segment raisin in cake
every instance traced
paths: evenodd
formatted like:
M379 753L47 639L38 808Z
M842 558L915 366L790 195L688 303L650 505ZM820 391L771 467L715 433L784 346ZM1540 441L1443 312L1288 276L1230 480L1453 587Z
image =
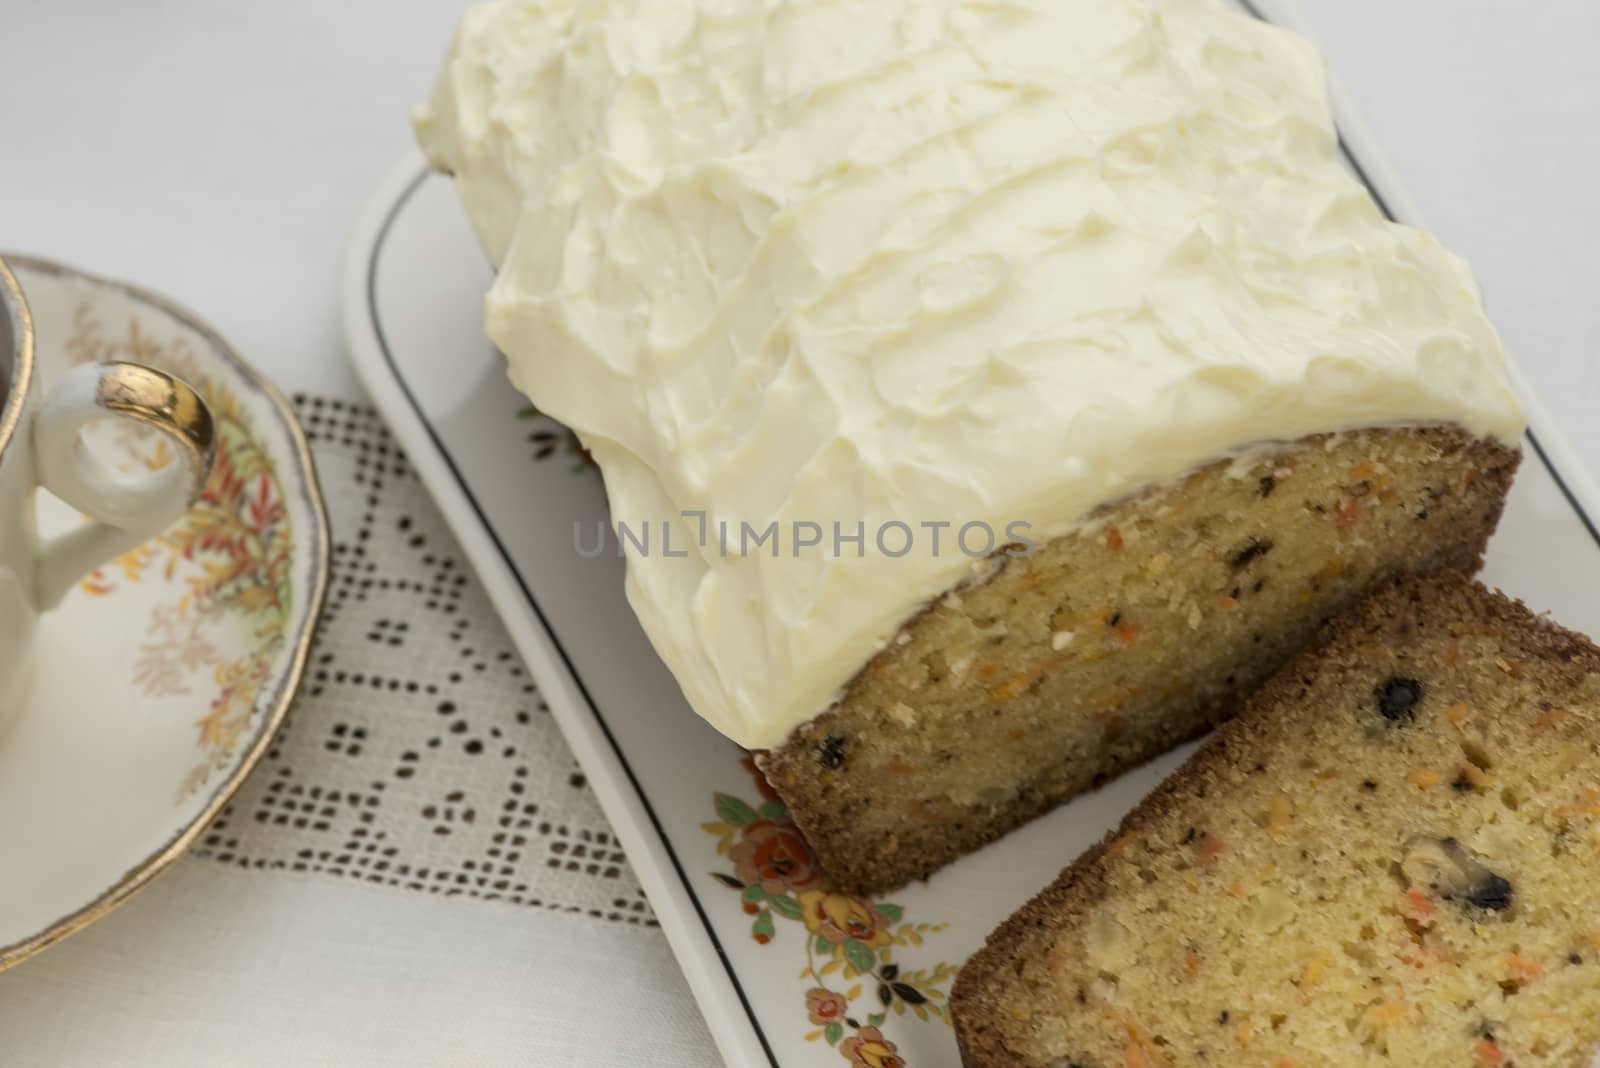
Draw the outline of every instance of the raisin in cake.
M450 173L497 272L486 320L519 389L576 433L602 469L614 523L628 529L627 596L693 709L758 757L837 885L863 891L915 878L1219 719L1346 599L1399 570L1474 567L1512 476L1523 419L1469 270L1423 232L1391 223L1340 162L1319 55L1303 40L1211 0L831 0L608 3L498 0L467 14L417 131L435 167Z
M1585 1068L1600 1046L1600 652L1586 639L1535 617L1519 604L1452 575L1392 585L1329 628L1324 645L1299 656L1108 837L998 930L961 972L954 996L954 1019L968 1068L1233 1065L1265 1068L1381 1065Z

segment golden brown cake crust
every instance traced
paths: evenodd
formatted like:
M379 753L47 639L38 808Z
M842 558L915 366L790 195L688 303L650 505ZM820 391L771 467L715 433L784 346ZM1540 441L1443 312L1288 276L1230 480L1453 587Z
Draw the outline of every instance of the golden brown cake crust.
M1533 614L1523 603L1490 590L1460 574L1443 572L1425 576L1406 576L1386 584L1353 609L1325 624L1316 641L1262 687L1240 715L1221 726L1180 769L1170 776L1101 841L1060 873L1057 879L992 932L983 948L963 965L952 992L952 1016L964 1068L1034 1068L1028 1045L1053 1000L1062 996L1052 980L1051 947L1107 897L1106 856L1131 838L1163 822L1179 805L1205 796L1217 773L1251 764L1276 724L1293 720L1298 705L1338 657L1360 656L1359 646L1389 635L1400 639L1429 619L1459 621L1515 645L1529 662L1542 662L1562 677L1600 676L1600 650L1586 637ZM1073 1062L1057 1058L1048 1068L1067 1067Z
M1102 509L1090 534L1050 542L956 604L934 603L857 677L840 703L800 728L780 748L756 754L758 763L808 837L831 884L859 894L886 890L927 875L1081 792L1194 737L1228 716L1332 614L1377 583L1403 571L1477 570L1520 459L1518 450L1447 427L1382 429L1319 437L1261 452L1251 466L1221 460L1182 482ZM971 657L952 648L975 649L978 674L996 662L1000 674L959 691L947 676ZM1052 654L1052 632L1068 631L1074 643ZM1104 707L1076 707L1101 693Z

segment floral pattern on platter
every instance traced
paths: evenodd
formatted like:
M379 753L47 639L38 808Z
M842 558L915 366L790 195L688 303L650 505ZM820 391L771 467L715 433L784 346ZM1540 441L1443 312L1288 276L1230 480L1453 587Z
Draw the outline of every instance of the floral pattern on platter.
M87 301L74 312L72 333L63 346L74 364L128 359L173 371L197 389L211 408L216 434L215 462L206 486L188 513L166 532L87 576L81 588L96 597L113 596L122 585L157 581L171 585L171 596L153 608L129 684L148 698L190 694L198 687L210 696L207 711L195 722L200 757L179 788L180 798L201 789L215 772L228 767L246 736L261 693L284 646L292 604L293 541L281 486L271 457L254 435L240 400L226 387L203 372L186 336L162 344L132 316L121 339L107 336ZM160 470L175 459L164 439L121 421L106 423L103 447L113 450L128 469ZM221 627L226 623L245 640L226 640Z
M527 442L534 447L532 457L535 461L542 461L555 456L563 456L571 458L571 473L578 474L596 468L588 450L583 447L575 432L547 416L532 404L527 404L516 412L518 420L532 420L542 424L528 433Z
M813 984L804 992L803 1006L814 1029L803 1036L809 1041L826 1040L854 1068L907 1068L908 1062L882 1030L890 1015L950 1023L946 997L957 968L944 961L908 971L897 957L897 950L922 946L925 936L943 931L947 924L904 923L904 907L831 890L817 869L815 857L783 803L748 757L743 764L752 777L761 802L755 805L731 794L715 793L713 801L718 820L701 824L703 830L717 837L717 854L730 860L733 870L710 873L720 884L739 893L743 911L752 917L751 937L763 947L775 940L778 920L798 923L804 927L806 962L798 977ZM854 1007L867 994L866 1012Z

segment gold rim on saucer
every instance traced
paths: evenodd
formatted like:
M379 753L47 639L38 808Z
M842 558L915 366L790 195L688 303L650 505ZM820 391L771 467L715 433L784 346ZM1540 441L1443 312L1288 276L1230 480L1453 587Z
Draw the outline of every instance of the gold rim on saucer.
M10 269L6 257L0 256L0 291L10 298L9 303L15 313L18 335L13 340L15 367L10 384L0 383L0 390L4 390L3 402L0 406L0 456L3 456L20 423L25 402L31 384L33 357L33 334L31 316L19 283Z

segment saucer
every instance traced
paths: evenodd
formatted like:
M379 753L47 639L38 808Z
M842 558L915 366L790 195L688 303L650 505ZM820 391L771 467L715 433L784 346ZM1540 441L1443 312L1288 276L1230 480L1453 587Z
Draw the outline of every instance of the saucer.
M164 534L95 571L40 621L32 687L0 737L0 969L17 963L106 914L173 862L225 805L269 746L300 680L327 582L329 542L325 513L305 438L287 402L206 323L157 295L39 259L7 255L33 311L43 387L76 363L130 359L172 372L196 387L213 411L218 440L216 464L200 500ZM164 441L129 423L107 420L86 431L86 445L127 469L158 469L174 461ZM49 536L84 520L62 503L41 492L38 503L40 532Z

